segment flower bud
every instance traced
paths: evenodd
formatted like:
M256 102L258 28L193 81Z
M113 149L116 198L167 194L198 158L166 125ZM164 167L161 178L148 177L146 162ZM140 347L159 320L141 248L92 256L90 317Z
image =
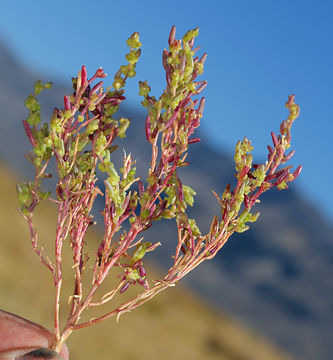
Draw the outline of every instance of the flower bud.
M82 86L86 86L87 78L87 70L85 65L82 65L81 72L81 84Z
M69 110L71 109L71 105L69 97L65 95L64 98L64 100L65 110Z
M121 288L119 292L121 294L125 292L128 288L130 285L129 281L128 283L127 281Z
M275 133L273 132L271 132L271 135L274 147L275 147L277 146L279 142L277 137Z
M107 76L107 75L102 68L101 66L95 73L95 77L99 78L103 78Z
M172 26L169 36L168 42L170 46L174 41L175 39L176 30L176 27L174 26Z
M139 266L139 273L142 278L146 276L146 272L143 266Z
M29 140L33 147L36 147L37 145L37 143L33 135L30 127L26 120L21 121L23 122L24 128L27 136Z
M302 170L302 165L299 165L293 173L294 180L298 177Z

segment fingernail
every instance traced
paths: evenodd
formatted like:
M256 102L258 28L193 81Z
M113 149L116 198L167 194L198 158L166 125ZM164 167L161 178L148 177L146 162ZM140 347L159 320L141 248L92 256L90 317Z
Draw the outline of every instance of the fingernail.
M35 360L40 359L49 360L62 359L62 356L61 358L60 354L53 350L46 348L38 348L23 355L16 359L17 360Z
M63 360L63 359L59 353L53 350L46 348L37 348L33 349L29 348L31 349L17 349L0 353L0 360Z

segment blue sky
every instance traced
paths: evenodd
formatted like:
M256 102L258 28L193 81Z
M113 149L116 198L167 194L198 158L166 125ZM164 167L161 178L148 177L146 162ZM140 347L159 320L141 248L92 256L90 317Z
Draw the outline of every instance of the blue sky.
M289 94L296 94L296 101L301 107L301 117L295 124L293 131L293 148L297 151L292 162L296 165L303 163L303 172L294 187L298 187L304 196L322 209L327 218L333 222L332 157L333 103L333 1L288 0L180 1L98 1L37 1L13 0L2 2L0 16L0 34L21 62L54 80L68 81L84 63L91 73L100 65L111 75L122 62L126 49L125 41L132 32L139 31L143 47L143 53L137 69L137 78L130 82L127 93L130 102L138 102L137 80L149 80L154 94L159 95L164 85L164 76L161 64L161 51L166 47L168 34L172 24L177 26L177 35L182 36L189 28L200 27L200 32L197 43L208 55L204 77L209 81L205 96L207 101L202 127L205 132L205 141L211 142L216 148L225 150L231 154L237 140L246 136L252 140L257 157L266 158L266 146L270 141L270 131L277 131L280 121L286 118L287 114L284 104Z

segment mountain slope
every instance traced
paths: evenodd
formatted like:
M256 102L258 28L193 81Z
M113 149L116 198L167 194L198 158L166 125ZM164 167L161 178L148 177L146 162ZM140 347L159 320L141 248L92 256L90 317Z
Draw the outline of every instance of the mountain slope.
M333 284L328 276L333 270L333 229L310 204L303 200L301 195L295 191L296 183L291 189L281 192L271 192L263 197L262 202L258 208L262 213L258 221L246 234L233 236L220 254L215 260L203 265L187 278L187 283L215 306L226 309L302 359L328 359L333 348L330 337L333 329ZM2 45L0 54L0 157L11 166L19 169L22 174L26 174L32 169L22 155L30 148L20 121L26 114L23 104L25 98L31 91L33 84L38 77L18 66ZM196 218L203 232L214 212L218 212L218 207L210 189L222 194L226 183L233 180L233 160L209 147L203 136L203 142L192 145L189 160L192 164L181 173L183 182L192 186L198 193L194 207L191 211L191 216ZM130 108L122 108L122 114L131 118L132 122L126 141L119 142L120 150L116 156L122 156L122 146L137 159L137 167L144 169L148 166L149 147L145 139L143 123L145 115L141 110ZM160 264L168 266L175 242L175 228L164 222L160 222L147 233L147 239L158 240L164 244L158 251ZM42 95L41 102L50 115L53 106L61 103L65 88L61 83Z
M68 339L71 359L110 359L127 360L131 359L142 360L157 358L161 360L177 359L208 360L293 360L287 354L233 320L224 313L218 312L202 303L194 294L178 285L175 289L169 289L141 307L121 317L118 324L113 318L89 329L80 330ZM2 237L0 247L0 308L13 312L39 323L48 328L52 328L54 291L52 278L46 269L42 266L31 248L26 223L15 208L16 200L15 185L19 180L11 175L6 167L0 164L0 175L1 181L0 196L2 200L0 204L0 213ZM44 203L35 216L35 221L38 226L40 243L45 244L46 250L53 239L54 218L56 219L56 209L49 203ZM63 268L64 274L63 294L68 294L61 299L65 309L67 304L67 297L72 289L72 278L71 265ZM96 238L102 235L97 231L93 231L86 240L91 252ZM154 265L146 264L150 278L154 278L159 271ZM120 296L124 302L136 289L132 289ZM66 243L63 256L65 260L71 256Z

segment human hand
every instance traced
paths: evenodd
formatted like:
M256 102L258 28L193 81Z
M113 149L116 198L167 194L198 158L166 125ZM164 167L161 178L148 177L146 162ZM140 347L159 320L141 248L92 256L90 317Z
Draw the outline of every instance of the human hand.
M29 321L11 313L0 310L0 360L32 360L43 359L54 360L58 359L67 360L69 359L68 349L65 344L59 353L58 353L50 349L54 339L54 335L46 329L39 325Z

